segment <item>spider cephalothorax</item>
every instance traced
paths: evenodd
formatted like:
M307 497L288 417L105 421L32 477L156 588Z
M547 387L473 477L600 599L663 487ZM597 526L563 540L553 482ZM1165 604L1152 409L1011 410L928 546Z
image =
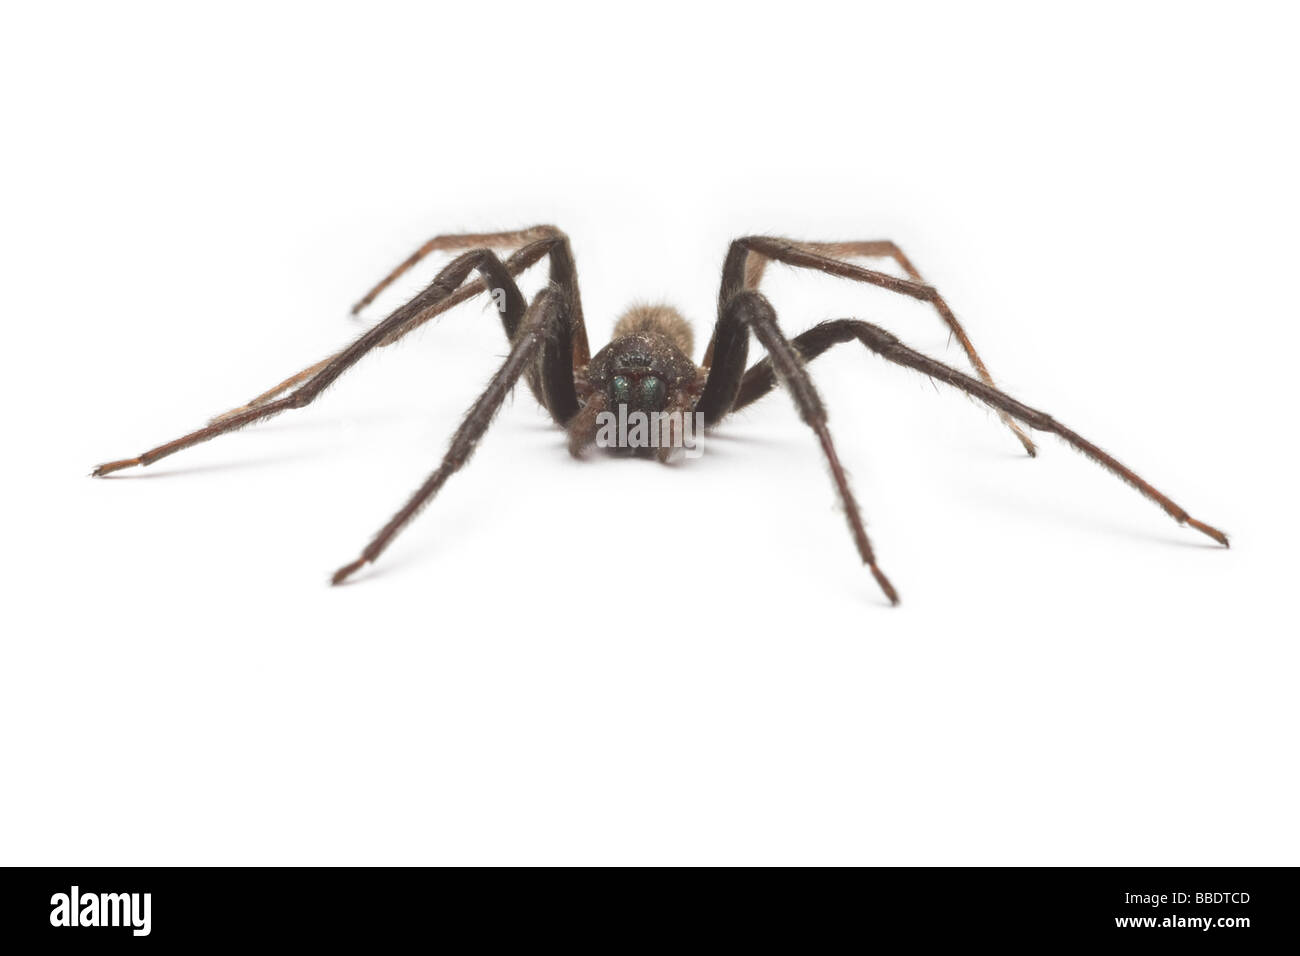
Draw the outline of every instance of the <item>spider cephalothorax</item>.
M637 306L628 310L616 323L613 340L595 355L585 369L577 369L577 375L584 385L578 391L584 403L582 409L568 425L571 450L577 453L596 439L600 414L683 414L693 410L701 391L703 380L701 371L689 357L692 341L691 327L676 310L666 306ZM665 444L660 450L660 457L667 458L671 447Z
M336 354L305 369L198 430L135 457L99 465L92 474L100 477L127 467L150 464L182 449L309 403L365 354L395 341L456 304L491 290L512 348L455 433L440 465L354 561L334 573L335 585L378 556L409 521L467 461L507 395L521 378L557 424L567 429L569 448L576 455L596 439L601 417L614 411L656 415L690 415L710 427L783 384L805 423L812 429L829 466L857 551L890 601L897 604L897 593L878 566L859 509L831 439L824 406L805 366L834 345L855 341L886 360L916 370L968 394L994 408L1031 456L1036 447L1020 426L1055 434L1152 500L1174 518L1228 546L1224 533L1196 519L1112 456L1043 413L999 391L960 323L935 288L927 285L902 251L892 241L804 242L754 235L733 241L725 260L714 332L698 367L692 360L691 328L677 311L667 306L634 306L619 319L611 343L591 357L568 237L553 226L537 226L513 232L438 236L426 243L354 306L354 315L427 254L441 250L468 250L445 266L429 286ZM856 319L825 320L792 339L786 336L769 301L757 291L768 260L866 283L930 303L963 349L978 377L972 377L911 349L886 330ZM545 257L550 261L550 283L530 302L521 294L514 277ZM908 279L850 264L852 257L890 257ZM767 349L767 357L746 368L750 333ZM493 250L512 250L505 262ZM659 457L666 458L670 449L659 445Z

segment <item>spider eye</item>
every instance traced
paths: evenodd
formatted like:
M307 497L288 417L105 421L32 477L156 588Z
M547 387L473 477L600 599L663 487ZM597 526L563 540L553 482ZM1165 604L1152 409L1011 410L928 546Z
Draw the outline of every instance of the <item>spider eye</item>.
M611 385L612 399L612 404L616 407L620 405L631 405L632 401L631 390L631 381L625 376L621 375L617 375L613 377Z
M666 387L664 381L657 376L647 375L640 380L639 387L641 402L642 406L653 411L662 410L666 396Z

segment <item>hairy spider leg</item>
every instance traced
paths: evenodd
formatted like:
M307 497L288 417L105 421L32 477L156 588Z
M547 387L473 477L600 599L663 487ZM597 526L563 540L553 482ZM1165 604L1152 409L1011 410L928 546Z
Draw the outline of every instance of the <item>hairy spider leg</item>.
M894 260L905 273L915 282L924 283L923 277L897 244L890 240L816 241L785 240L799 248L831 258L843 260L854 258L888 258ZM766 266L770 260L762 254L751 251L746 263L745 287L757 289L765 272Z
M714 338L713 361L698 410L704 402L726 401L729 411L739 382L738 367L743 371L748 335L750 331L768 351L768 360L777 377L789 393L801 418L814 432L830 467L852 536L863 563L869 567L874 578L892 605L899 602L897 591L878 566L860 510L834 446L828 427L826 410L802 362L799 353L779 327L775 311L765 297L753 290L742 290L732 295L722 304ZM706 412L706 424L711 419Z
M351 314L355 316L374 301L377 296L408 271L433 252L486 248L503 251L512 251L535 241L551 238L565 238L564 233L552 225L536 225L518 230L483 233L461 233L441 234L429 239L374 286L351 309Z
M723 298L743 288L756 288L763 275L767 261L776 260L792 266L814 270L875 285L931 304L962 347L976 373L985 384L995 387L991 376L969 337L951 309L936 289L924 283L919 273L894 242L885 239L855 242L806 242L778 237L750 236L733 241L724 267ZM903 280L882 272L862 268L843 261L844 257L851 256L886 256L894 259L911 278ZM1034 443L1011 417L999 411L999 417L1016 436L1030 456L1037 455Z
M541 290L530 306L519 333L514 339L509 354L480 397L474 402L454 435L442 462L405 504L379 532L356 560L338 569L332 577L332 584L339 585L365 564L374 562L400 532L437 493L449 478L467 462L506 397L524 372L542 354L548 343L564 339L562 329L570 324L568 305L562 292L554 287ZM568 349L569 362L573 353Z
M1184 509L1106 452L1043 412L1025 405L1000 390L937 361L905 345L893 334L875 325L852 319L836 319L819 324L793 339L794 349L804 362L811 361L835 345L856 340L886 360L918 371L973 396L996 410L1009 414L1032 429L1054 434L1157 504L1180 524L1186 523L1226 547L1230 545L1227 536L1216 528L1192 518ZM732 411L741 408L769 393L780 380L779 370L768 357L757 363L745 374Z
M517 276L549 253L551 280L565 289L575 306L574 344L578 364L585 365L589 358L589 348L576 278L576 270L567 236L552 226L540 226L509 233L477 234L456 234L435 238L460 242L479 236L501 241L501 246L510 246L505 240L510 237L522 237L544 229L547 234L516 250L505 262L509 276ZM262 405L307 380L324 368L341 353L335 353L285 379L248 402L213 418L214 424ZM489 289L485 279L479 278L466 285L434 307L421 314L410 324L397 329L380 342L380 346L388 346L441 313ZM530 371L528 383L540 401L534 377ZM508 292L513 284L506 284Z
M356 315L376 299L380 293L418 265L422 259L437 252L450 252L467 248L493 248L497 250L515 250L539 239L563 238L565 234L551 225L537 225L522 229L515 229L502 233L448 233L436 235L400 263L352 307L352 315Z
M94 469L92 476L101 477L128 467L151 464L174 453L240 428L276 416L287 409L305 407L369 351L383 344L390 335L402 335L430 318L426 313L433 312L461 286L472 271L478 269L484 280L515 291L507 296L508 311L502 315L509 335L512 320L517 327L519 319L510 316L522 312L522 298L506 267L492 250L476 250L464 254L447 265L425 289L382 321L362 334L350 345L338 353L288 396L232 413L202 428L131 458L101 464ZM544 248L531 253L538 259L548 251ZM559 240L550 238L536 245L557 244Z

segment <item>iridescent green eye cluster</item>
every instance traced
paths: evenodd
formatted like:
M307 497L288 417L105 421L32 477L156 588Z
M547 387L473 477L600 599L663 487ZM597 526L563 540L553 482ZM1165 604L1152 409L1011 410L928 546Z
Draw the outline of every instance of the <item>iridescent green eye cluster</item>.
M656 411L663 410L666 394L666 387L664 381L657 376L649 375L643 377L639 384L639 388L642 407Z
M611 382L611 395L614 406L626 405L631 409L636 409L657 411L662 410L666 401L667 387L663 379L655 375L647 374L634 381L631 377L624 375L614 375Z
M619 405L632 405L632 392L630 379L626 376L620 375L615 375L612 381L612 393L613 403L616 407Z

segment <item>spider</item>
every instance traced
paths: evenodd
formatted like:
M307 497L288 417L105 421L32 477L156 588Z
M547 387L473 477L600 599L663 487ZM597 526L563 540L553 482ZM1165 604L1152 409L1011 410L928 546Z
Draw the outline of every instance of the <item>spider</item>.
M598 425L612 410L696 414L707 429L783 384L825 456L857 551L891 604L898 604L898 593L878 565L858 506L827 427L827 413L805 366L834 345L856 341L886 360L919 371L991 406L1032 457L1037 448L1021 426L1056 435L1162 507L1176 522L1188 524L1227 548L1226 534L1200 521L1103 450L1045 414L1000 391L947 303L892 241L812 242L753 235L732 241L725 259L713 334L699 366L692 361L691 326L668 306L632 307L618 319L611 342L591 356L569 238L555 226L541 225L509 232L439 235L425 243L351 308L356 316L393 282L432 252L461 251L426 288L340 351L299 372L249 402L211 420L207 426L131 458L101 464L91 473L98 478L128 467L148 465L191 446L310 403L368 352L396 341L453 306L490 290L497 304L510 346L508 355L458 427L439 466L352 562L336 570L331 581L336 586L379 556L452 475L465 465L508 394L521 379L566 435L569 451L577 458L596 441ZM792 339L782 330L772 305L758 289L769 260L880 287L930 304L962 347L976 375L971 376L913 350L883 328L855 319L825 320ZM518 288L515 277L544 258L549 262L549 283L529 302ZM852 264L852 258L892 258L908 279ZM750 333L766 348L767 357L746 368ZM655 453L665 461L673 449L664 445Z

